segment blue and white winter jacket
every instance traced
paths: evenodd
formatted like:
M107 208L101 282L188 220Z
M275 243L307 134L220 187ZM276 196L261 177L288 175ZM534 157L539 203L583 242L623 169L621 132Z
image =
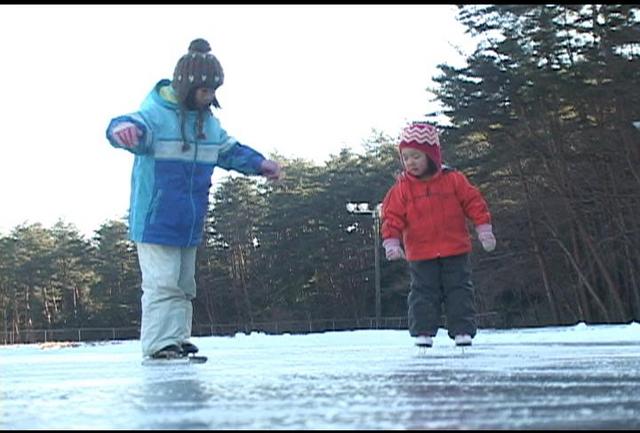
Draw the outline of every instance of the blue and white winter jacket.
M183 247L195 246L201 243L213 171L215 166L249 175L259 175L263 155L249 147L241 144L227 134L216 117L209 113L206 114L203 128L206 138L198 140L195 131L197 111L186 111L185 134L190 147L184 151L178 106L173 95L169 80L160 80L143 102L139 111L112 119L105 133L112 146L128 150L135 154L132 172L129 217L129 236L132 241ZM133 148L121 147L114 139L112 130L123 121L133 122L143 133L138 145Z

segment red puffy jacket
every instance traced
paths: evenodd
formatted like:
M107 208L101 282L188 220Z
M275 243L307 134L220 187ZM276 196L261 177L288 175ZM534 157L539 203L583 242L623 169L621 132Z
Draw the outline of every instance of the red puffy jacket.
M467 227L467 217L476 225L491 223L491 216L486 202L479 190L471 184L463 173L446 168L427 180L421 180L406 173L402 174L387 193L382 204L382 239L397 238L402 240L407 260L416 261L456 255L470 252L472 248L470 234Z

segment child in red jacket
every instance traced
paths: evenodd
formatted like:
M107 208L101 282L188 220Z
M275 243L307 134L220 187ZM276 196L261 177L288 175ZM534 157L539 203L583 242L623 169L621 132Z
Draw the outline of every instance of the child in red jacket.
M479 190L471 184L463 174L442 164L438 132L434 126L424 122L413 122L403 130L399 145L400 156L405 170L386 194L382 207L382 236L387 260L407 259L411 278L408 300L408 320L410 336L415 337L416 345L430 347L438 329L441 315L441 305L444 300L448 334L460 346L469 345L476 333L475 312L469 255L472 249L470 234L467 227L467 218L473 222L480 241L485 251L493 251L496 241L492 232L491 217L487 204Z

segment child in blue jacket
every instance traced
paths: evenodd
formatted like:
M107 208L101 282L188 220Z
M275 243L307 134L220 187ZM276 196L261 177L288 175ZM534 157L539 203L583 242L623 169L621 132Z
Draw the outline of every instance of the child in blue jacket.
M143 356L154 358L171 358L184 356L199 351L190 341L192 320L192 302L196 294L195 273L196 249L202 238L212 174L215 166L249 175L262 175L269 179L279 179L281 174L280 165L228 135L212 112L210 106L220 108L215 92L223 83L223 69L205 39L195 39L190 44L188 53L180 58L175 68L172 80L164 79L158 82L143 102L139 111L113 118L105 133L112 147L127 149L135 155L132 172L129 217L129 236L136 244L142 276L142 298L141 341Z

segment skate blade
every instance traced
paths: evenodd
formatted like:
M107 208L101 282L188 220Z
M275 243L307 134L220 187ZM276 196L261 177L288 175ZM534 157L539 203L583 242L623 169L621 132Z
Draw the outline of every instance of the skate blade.
M142 365L149 366L161 366L172 365L195 364L201 364L207 362L208 357L204 356L197 356L193 355L191 356L171 358L146 358L142 360Z

